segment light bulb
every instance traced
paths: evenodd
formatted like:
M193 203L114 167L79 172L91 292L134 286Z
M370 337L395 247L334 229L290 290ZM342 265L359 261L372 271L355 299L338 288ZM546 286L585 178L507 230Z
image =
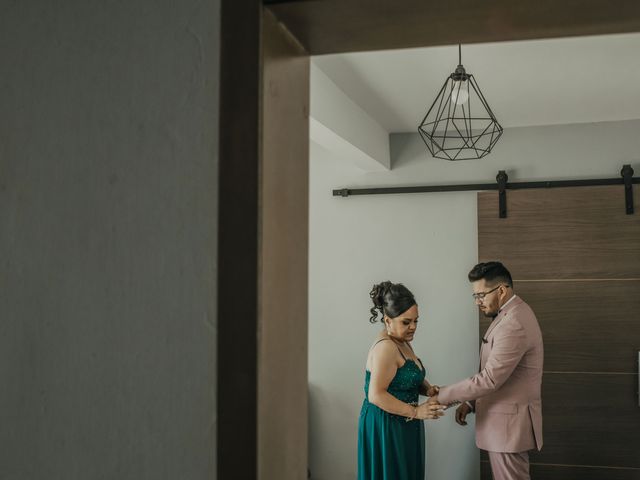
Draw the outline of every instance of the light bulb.
M459 80L453 82L451 94L451 101L458 105L461 105L467 102L469 98L468 86L468 82L465 80Z

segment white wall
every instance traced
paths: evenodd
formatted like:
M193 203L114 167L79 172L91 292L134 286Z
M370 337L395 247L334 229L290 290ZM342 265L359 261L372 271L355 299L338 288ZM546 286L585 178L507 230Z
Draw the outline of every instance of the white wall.
M444 385L473 374L477 369L478 321L466 275L477 259L476 193L470 192L348 197L331 197L332 188L350 187L493 182L498 170L506 169L511 181L617 177L623 164L630 163L640 173L640 121L508 129L490 156L477 161L449 162L430 158L418 134L398 134L391 137L393 168L390 172L363 173L344 159L334 158L326 150L313 144L311 150L310 212L310 310L309 349L310 412L310 467L315 480L352 480L356 473L357 419L363 396L364 369L367 351L380 326L368 323L370 303L368 293L373 283L385 280L404 283L414 292L420 305L421 321L413 347L425 363L430 381ZM427 479L432 480L469 480L479 478L478 457L473 435L473 423L464 429L453 422L451 411L441 421L427 421Z

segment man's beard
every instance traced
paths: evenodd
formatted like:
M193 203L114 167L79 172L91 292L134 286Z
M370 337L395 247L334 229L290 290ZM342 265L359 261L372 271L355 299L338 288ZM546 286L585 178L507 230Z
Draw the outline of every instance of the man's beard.
M484 316L488 318L495 319L497 317L498 313L497 311L495 312L484 312Z

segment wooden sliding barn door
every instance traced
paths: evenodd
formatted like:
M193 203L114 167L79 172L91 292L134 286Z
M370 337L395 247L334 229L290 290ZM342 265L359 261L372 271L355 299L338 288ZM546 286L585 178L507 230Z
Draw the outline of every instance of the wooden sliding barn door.
M635 215L625 215L624 190L622 186L507 191L508 218L498 219L498 195L494 192L478 193L479 261L501 260L513 274L515 292L531 305L539 320L545 344L543 391L544 446L542 452L531 455L533 479L556 480L619 480L640 479L640 411L638 389L638 354L640 346L640 202L635 201ZM481 460L482 479L491 479L490 468L484 451ZM489 322L484 318L479 322L482 336ZM640 198L640 190L636 188L635 197Z

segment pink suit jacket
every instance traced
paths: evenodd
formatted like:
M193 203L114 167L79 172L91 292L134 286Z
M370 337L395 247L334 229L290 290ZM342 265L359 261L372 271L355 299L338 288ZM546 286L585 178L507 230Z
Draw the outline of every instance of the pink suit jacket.
M469 401L475 401L476 425L476 444L480 449L496 452L522 452L536 448L540 450L543 446L541 391L543 364L543 341L538 322L531 308L517 296L502 309L487 330L480 351L480 372L472 377L452 385L441 388L438 398L441 404Z

